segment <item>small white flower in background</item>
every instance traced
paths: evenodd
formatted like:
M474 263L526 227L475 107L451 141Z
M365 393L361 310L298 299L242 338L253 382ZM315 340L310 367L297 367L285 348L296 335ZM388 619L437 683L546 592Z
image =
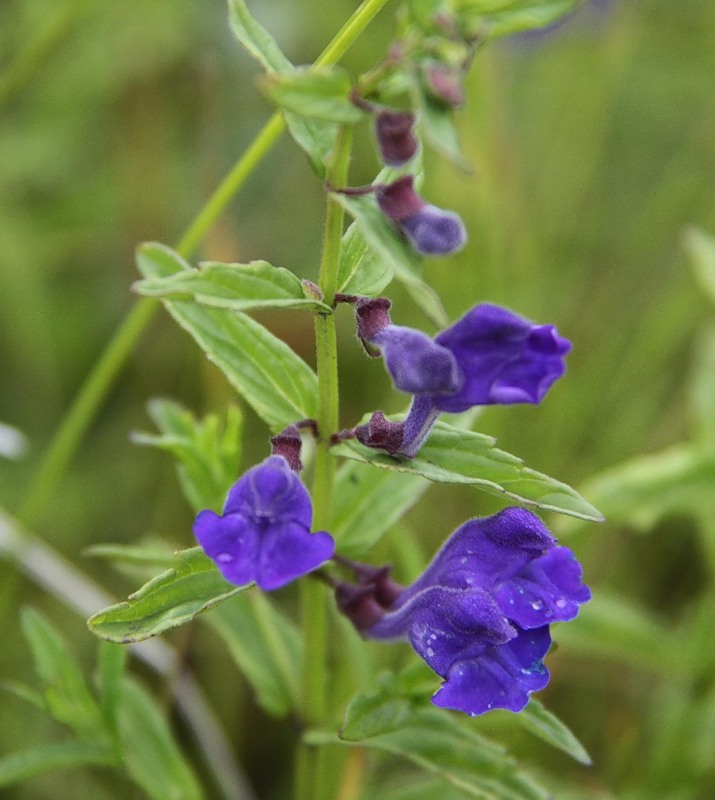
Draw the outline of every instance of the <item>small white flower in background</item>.
M16 428L10 426L0 422L0 457L2 457L14 460L21 458L25 453L27 449L28 443L26 436Z

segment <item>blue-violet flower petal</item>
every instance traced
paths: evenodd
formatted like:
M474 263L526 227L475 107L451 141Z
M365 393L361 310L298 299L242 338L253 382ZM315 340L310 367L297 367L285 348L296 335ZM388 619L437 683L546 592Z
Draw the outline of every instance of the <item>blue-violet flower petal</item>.
M327 532L310 533L312 507L309 494L284 457L273 455L248 471L237 481L229 492L222 516L206 509L198 514L194 526L195 537L205 552L215 563L226 580L239 586L254 581L264 590L276 589L313 570L333 556L335 542Z
M451 535L420 578L401 592L376 622L362 631L367 637L384 640L407 639L415 650L445 681L432 702L474 715L496 707L519 711L527 704L529 693L544 688L550 676L542 661L550 645L549 623L574 619L581 605L591 599L588 587L582 584L582 569L571 551L559 545L537 516L522 508L508 508L488 518L469 520Z

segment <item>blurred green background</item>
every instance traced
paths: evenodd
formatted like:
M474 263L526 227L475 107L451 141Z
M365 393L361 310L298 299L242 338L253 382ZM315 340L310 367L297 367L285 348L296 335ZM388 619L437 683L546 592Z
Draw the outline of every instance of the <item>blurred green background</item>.
M426 277L441 294L452 319L481 299L502 303L539 322L552 322L575 343L567 374L540 407L491 408L476 425L533 467L575 485L608 512L609 493L592 477L628 459L689 439L693 431L689 388L715 308L692 278L682 233L690 224L715 233L715 5L709 0L623 0L589 4L551 32L494 43L476 57L459 123L463 149L475 170L463 174L428 153L423 194L432 202L461 212L471 236L463 253L427 264ZM0 506L17 510L49 441L83 380L132 304L133 250L141 240L175 241L272 111L253 83L258 69L231 38L223 0L124 0L120 3L62 0L3 0L0 17L0 420L21 429L29 439L29 453L19 461L0 459ZM556 795L707 800L715 795L715 670L713 564L707 558L708 512L715 518L715 469L710 462L686 488L688 498L642 516L656 494L629 501L602 527L551 522L580 557L596 596L591 617L563 634L564 647L549 658L554 680L540 698L574 730L595 759L590 769L524 741L515 752L582 788ZM135 541L152 531L177 546L191 545L191 519L167 456L129 443L130 431L150 428L144 406L151 396L173 396L197 413L222 410L233 392L161 309L125 367L55 495L36 523L34 531L121 598L137 585L82 551L94 543ZM315 278L322 226L323 190L296 148L284 136L202 244L201 257L230 261L260 258ZM284 797L286 776L275 769L276 754L289 752L290 724L271 722L257 710L244 683L211 634L193 625L172 637L184 646L261 798ZM6 560L0 560L0 680L29 679L31 659L18 630L18 609L29 604L45 609L89 669L97 646L82 620L45 595ZM356 6L355 0L256 0L250 5L296 64L311 62ZM401 409L379 362L365 360L354 339L349 311L341 314L342 423L347 427L372 408ZM499 504L470 490L433 488L405 522L426 555L465 517L492 512ZM3 792L7 798L141 797L104 774L74 771L42 777ZM1 699L0 754L61 736L58 727L9 694ZM394 29L390 5L343 61L356 73L382 57ZM310 317L289 312L262 319L308 360L313 359ZM358 138L352 183L370 182L378 167L368 130ZM264 456L268 431L247 409L244 468ZM429 327L399 288L394 296L394 322Z

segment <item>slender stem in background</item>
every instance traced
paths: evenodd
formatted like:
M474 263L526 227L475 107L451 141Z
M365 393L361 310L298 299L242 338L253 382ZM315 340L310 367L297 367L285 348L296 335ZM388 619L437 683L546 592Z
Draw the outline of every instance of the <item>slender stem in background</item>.
M45 454L40 467L17 513L17 517L24 526L31 527L36 523L62 477L86 430L95 416L115 378L150 320L159 302L152 298L143 298L133 307L85 381L71 408L60 424Z
M70 463L83 437L97 413L117 376L148 324L158 303L145 298L136 304L119 328L80 389L49 445L34 479L17 513L23 524L30 527L37 522ZM225 208L283 132L285 125L282 117L276 114L263 127L247 150L236 163L180 238L177 250L184 258L189 258ZM336 35L317 60L318 64L335 63L347 50L370 22L389 0L365 0Z
M32 79L34 73L42 67L52 54L55 46L69 31L75 18L88 2L88 0L76 0L61 7L34 39L30 40L28 44L19 52L9 67L0 77L0 107Z
M329 528L335 469L335 461L328 449L329 435L338 429L338 367L335 322L333 314L318 314L315 318L316 356L319 383L318 410L318 423L322 438L317 445L312 496L314 509L314 529L323 530ZM325 723L328 693L326 664L328 619L325 587L318 581L306 580L301 583L302 625L304 644L302 718L305 726L314 727ZM332 305L337 283L337 272L344 217L343 207L328 193L319 282L327 304ZM295 788L296 800L324 800L327 796L327 748L301 743L297 754ZM352 141L351 129L342 127L326 175L328 181L340 185L346 184Z

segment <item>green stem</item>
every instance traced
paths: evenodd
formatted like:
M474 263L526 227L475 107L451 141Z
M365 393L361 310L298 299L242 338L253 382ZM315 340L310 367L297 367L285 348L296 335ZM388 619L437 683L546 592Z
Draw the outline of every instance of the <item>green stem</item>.
M317 314L315 320L316 355L319 384L318 405L318 423L322 438L317 447L312 495L314 512L314 527L318 530L329 529L335 469L335 460L329 453L328 436L338 429L338 368L334 314ZM326 664L328 620L325 587L318 581L305 580L301 587L304 647L302 715L305 726L314 727L325 723L328 701ZM344 214L342 206L329 194L327 204L319 282L327 304L332 305L337 283L337 271L343 228ZM295 786L296 800L323 800L327 797L328 761L326 748L301 744L297 756ZM343 128L340 133L326 177L328 181L340 186L346 185L352 138L351 129Z
M10 66L0 77L0 107L24 87L30 81L34 75L50 58L56 46L69 31L76 17L89 0L76 0L61 7L34 39L32 39L16 57Z
M85 381L70 410L58 428L46 452L40 467L16 515L22 525L29 528L34 526L67 468L83 436L132 349L152 317L158 301L146 297L136 303Z
M42 462L17 514L18 519L27 527L33 526L41 515L117 376L148 324L158 303L147 299L138 302L120 326L82 386L45 452ZM184 257L188 259L231 200L286 128L282 118L276 113L264 126L249 147L218 187L181 237L176 249ZM370 22L389 0L365 0L336 35L317 60L318 64L335 63L347 50Z
M277 112L266 123L242 156L222 181L182 236L176 248L181 256L188 259L201 242L225 208L280 137L286 127L281 115Z

